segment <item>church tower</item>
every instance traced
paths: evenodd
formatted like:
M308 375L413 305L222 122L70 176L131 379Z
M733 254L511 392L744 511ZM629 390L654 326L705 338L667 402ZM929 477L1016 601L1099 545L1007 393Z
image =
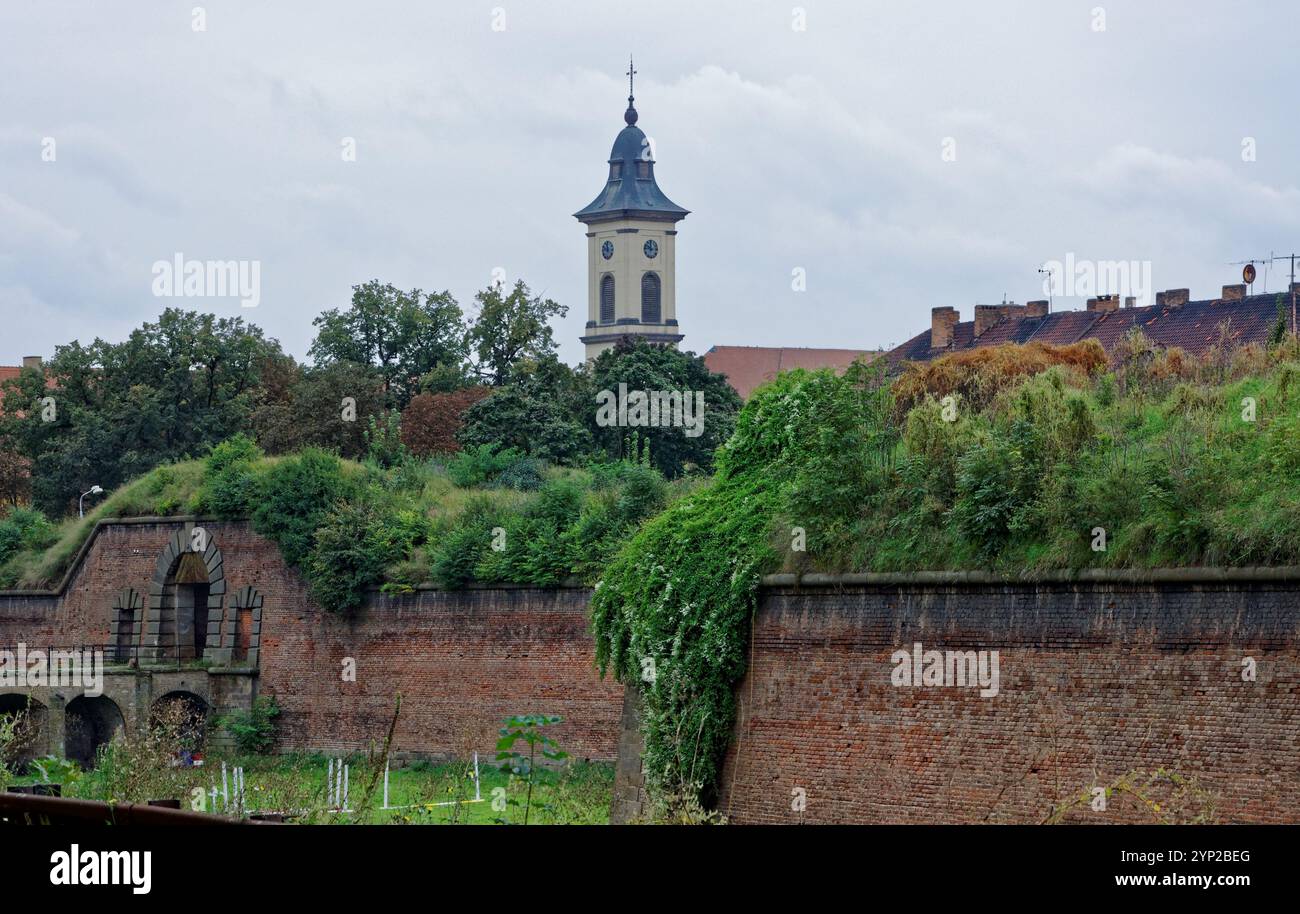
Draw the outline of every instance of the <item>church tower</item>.
M634 106L633 81L635 71L630 62L628 107L624 115L626 126L617 134L610 157L607 184L593 202L573 215L588 228L588 319L583 337L588 361L593 359L624 336L639 336L650 342L675 346L683 337L678 328L675 309L675 225L689 213L668 199L656 184L651 143L637 125L638 114Z

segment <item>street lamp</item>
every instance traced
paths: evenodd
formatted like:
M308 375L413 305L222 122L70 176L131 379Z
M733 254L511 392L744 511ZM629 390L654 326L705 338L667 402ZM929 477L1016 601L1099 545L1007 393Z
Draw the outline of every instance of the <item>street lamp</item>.
M98 485L94 485L86 492L81 494L79 501L79 517L84 517L84 511L83 506L84 498L88 495L98 495L103 493L103 489Z

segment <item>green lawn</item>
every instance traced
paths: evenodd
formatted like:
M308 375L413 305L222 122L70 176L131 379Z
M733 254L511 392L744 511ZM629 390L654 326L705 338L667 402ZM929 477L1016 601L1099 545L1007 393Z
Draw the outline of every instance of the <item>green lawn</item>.
M331 807L327 785L328 760L319 754L249 758L227 761L227 767L242 763L249 812L287 812L293 821L305 824L523 824L528 797L528 783L499 770L494 763L480 760L477 802L472 764L417 764L389 771L389 807L383 808L383 767L372 768L360 757L349 760L348 811L341 812ZM607 824L613 780L612 763L576 763L538 776L527 811L529 824ZM203 789L205 810L221 812L221 799L211 800L211 787L222 788L220 760L209 760L203 767L168 772L169 792L190 806L196 789ZM103 801L141 802L153 796L114 796L99 773L92 771L65 780L63 795ZM16 784L30 784L41 780L33 771L15 780ZM160 788L141 787L150 794ZM373 792L366 798L373 778Z

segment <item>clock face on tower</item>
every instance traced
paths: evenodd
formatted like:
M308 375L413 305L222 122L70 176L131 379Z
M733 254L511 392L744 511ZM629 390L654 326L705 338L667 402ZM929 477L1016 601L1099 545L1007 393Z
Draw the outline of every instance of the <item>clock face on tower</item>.
M643 247L644 254L647 258L652 259L656 257L658 252L658 244L654 239L646 241Z
M605 240L601 248L601 252L604 259L608 260L613 257L614 249L613 241Z

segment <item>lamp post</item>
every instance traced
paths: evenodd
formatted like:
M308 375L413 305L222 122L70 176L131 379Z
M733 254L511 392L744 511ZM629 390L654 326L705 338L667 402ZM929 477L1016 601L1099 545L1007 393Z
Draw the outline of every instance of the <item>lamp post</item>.
M79 499L79 517L84 518L84 498L88 495L98 495L103 493L103 489L98 485L94 485L86 492L82 493Z

